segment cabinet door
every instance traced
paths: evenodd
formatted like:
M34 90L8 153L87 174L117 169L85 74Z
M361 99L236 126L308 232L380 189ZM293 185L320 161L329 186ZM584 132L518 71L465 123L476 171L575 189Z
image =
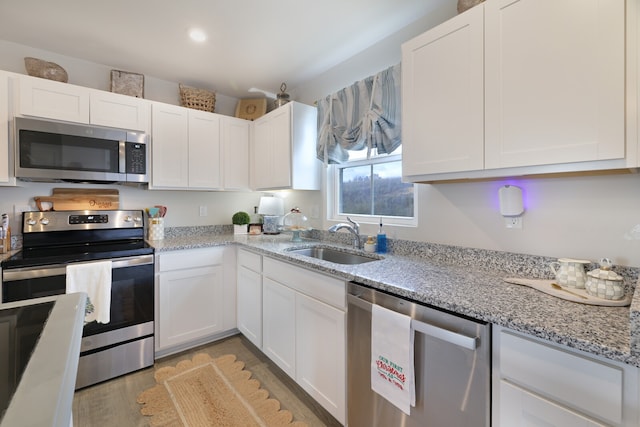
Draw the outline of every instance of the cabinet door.
M212 113L193 110L188 112L188 182L190 188L201 189L218 189L221 187L220 154L220 116Z
M239 265L237 275L237 327L251 342L259 348L262 348L262 278L261 274Z
M291 179L291 107L286 105L271 112L266 116L254 122L253 159L253 187L258 190L290 188L292 184Z
M263 352L291 377L295 379L295 341L296 337L295 312L295 291L263 276Z
M224 299L220 297L223 293L223 267L220 265L183 270L164 272L159 275L159 345L161 349L189 342L222 331L222 323Z
M486 147L485 168L497 168L625 158L625 1L586 2L549 0L500 0L485 3Z
M90 96L90 122L97 125L149 132L150 128L151 111L150 102L146 100L129 96L102 91L93 90Z
M0 72L0 185L15 185L15 178L12 178L13 171L12 164L14 157L11 142L11 135L9 129L9 99L8 95L9 85L9 78L7 74Z
M502 380L500 383L500 402L499 427L599 427L604 427L606 424L600 424L566 408L522 389Z
M158 103L152 105L152 141L151 145L152 173L152 186L158 188L188 188L188 169L189 165L188 136L188 119L187 110L181 107Z
M462 171L483 169L484 137L483 10L483 5L479 5L402 45L402 51L403 175L409 178L413 175Z
M17 109L19 114L82 123L89 123L90 89L55 81L27 76L21 76L17 81L19 86L18 90L19 98Z
M223 159L222 163L223 177L223 187L228 190L245 190L250 188L249 162L250 124L252 123L246 120L229 117L222 117L221 125L222 127L222 145Z
M345 312L298 293L296 299L296 380L301 386L306 391L339 421L344 424L346 418L345 393L345 366L346 362L345 343Z

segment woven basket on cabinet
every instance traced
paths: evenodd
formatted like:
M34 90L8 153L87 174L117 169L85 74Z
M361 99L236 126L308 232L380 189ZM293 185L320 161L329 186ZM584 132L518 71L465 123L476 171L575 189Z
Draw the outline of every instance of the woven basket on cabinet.
M179 85L181 102L181 106L198 110L213 112L215 108L215 93L208 90L195 88L180 84Z

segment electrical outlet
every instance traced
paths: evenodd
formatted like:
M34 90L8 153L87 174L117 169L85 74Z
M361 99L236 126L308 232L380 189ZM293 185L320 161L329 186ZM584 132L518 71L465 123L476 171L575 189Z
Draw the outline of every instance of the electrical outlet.
M207 208L207 206L200 206L199 209L199 215L200 217L204 217L208 215Z
M515 229L522 229L522 225L523 221L522 220L522 216L518 216L514 217L505 217L505 224L506 228Z

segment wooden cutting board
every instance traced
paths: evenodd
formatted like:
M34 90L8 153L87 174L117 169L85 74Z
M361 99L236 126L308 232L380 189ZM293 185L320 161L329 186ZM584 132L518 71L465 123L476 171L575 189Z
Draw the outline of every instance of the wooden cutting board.
M44 196L34 197L37 206L40 211L48 210L41 203L52 203L52 210L58 211L73 210L110 210L119 209L119 190L115 189L86 189L64 188L53 188L51 196Z
M555 280L515 278L504 278L504 282L520 285L527 286L557 297L563 299L571 301L590 305L611 306L627 306L631 304L631 299L628 295L619 300L609 300L588 294L584 289L567 288L567 290L557 290L550 286ZM571 293L566 291L571 291Z

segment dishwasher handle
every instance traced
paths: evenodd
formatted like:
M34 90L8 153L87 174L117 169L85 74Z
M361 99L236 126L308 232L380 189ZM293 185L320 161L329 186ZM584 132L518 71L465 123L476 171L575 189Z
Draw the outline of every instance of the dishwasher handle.
M478 348L479 342L478 337L471 337L455 332L436 326L415 319L411 319L411 327L416 331L466 349L474 351ZM352 304L369 312L372 312L372 306L373 304L355 295L349 294L347 296L348 304Z

